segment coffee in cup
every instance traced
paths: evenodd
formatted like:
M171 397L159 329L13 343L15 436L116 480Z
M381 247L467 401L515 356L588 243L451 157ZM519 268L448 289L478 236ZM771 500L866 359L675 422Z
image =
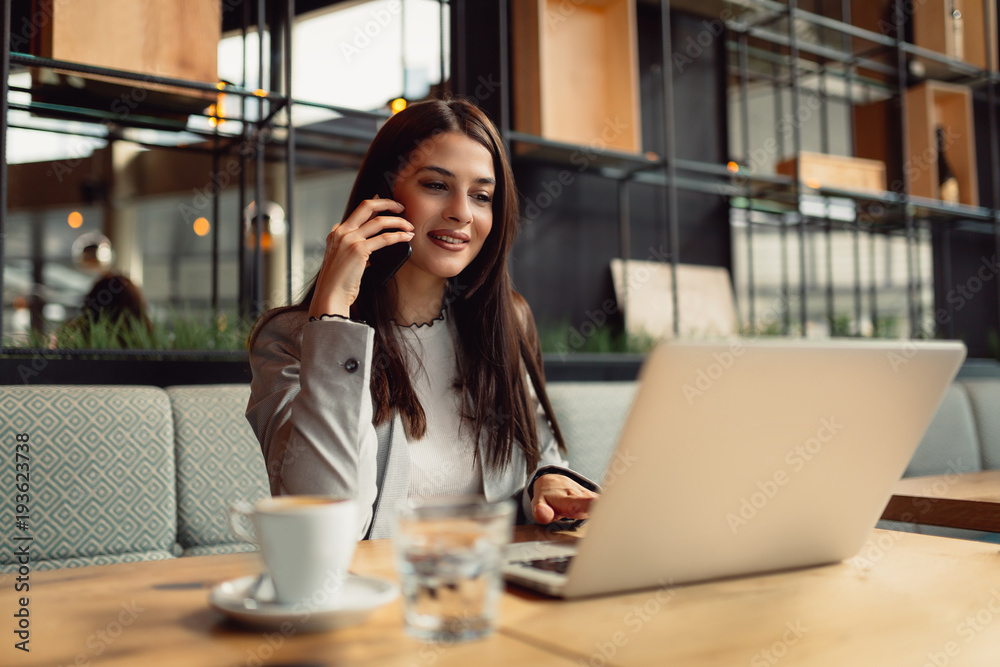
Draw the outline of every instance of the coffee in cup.
M277 603L322 607L335 598L343 587L358 539L358 520L356 503L351 500L305 495L301 496L282 496L264 499L252 506L246 503L229 507L231 527L239 537L258 545L266 568L273 582ZM253 523L252 534L244 525L246 519Z

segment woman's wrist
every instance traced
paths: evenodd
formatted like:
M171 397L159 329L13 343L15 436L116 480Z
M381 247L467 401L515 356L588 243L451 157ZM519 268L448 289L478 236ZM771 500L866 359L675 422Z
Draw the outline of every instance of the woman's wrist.
M330 315L342 317L346 319L350 319L350 307L342 304L331 303L321 304L314 300L310 305L309 313L310 319L319 319L324 315Z

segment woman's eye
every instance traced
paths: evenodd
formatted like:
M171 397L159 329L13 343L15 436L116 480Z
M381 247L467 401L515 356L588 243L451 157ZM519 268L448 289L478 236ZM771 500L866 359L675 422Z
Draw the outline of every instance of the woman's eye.
M437 190L442 190L446 189L445 183L440 182L428 182L423 184L425 188Z
M473 197L483 203L490 203L492 200L492 196L488 194L478 194Z

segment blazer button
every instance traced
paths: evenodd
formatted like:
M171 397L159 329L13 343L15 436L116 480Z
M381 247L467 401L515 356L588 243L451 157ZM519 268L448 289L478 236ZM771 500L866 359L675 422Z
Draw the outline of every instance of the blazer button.
M349 358L344 365L345 370L349 373L355 373L358 369L360 365L356 358Z

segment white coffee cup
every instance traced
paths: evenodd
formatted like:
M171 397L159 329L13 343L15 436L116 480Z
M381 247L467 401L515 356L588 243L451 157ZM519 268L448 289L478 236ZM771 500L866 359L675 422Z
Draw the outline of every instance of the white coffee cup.
M342 590L358 539L357 510L355 501L319 496L280 496L262 500L252 506L246 503L230 506L229 511L230 524L234 532L242 538L259 546L267 570L273 582L277 602L289 605L304 605L318 608L328 605ZM243 524L244 519L251 520L255 530L251 533Z

